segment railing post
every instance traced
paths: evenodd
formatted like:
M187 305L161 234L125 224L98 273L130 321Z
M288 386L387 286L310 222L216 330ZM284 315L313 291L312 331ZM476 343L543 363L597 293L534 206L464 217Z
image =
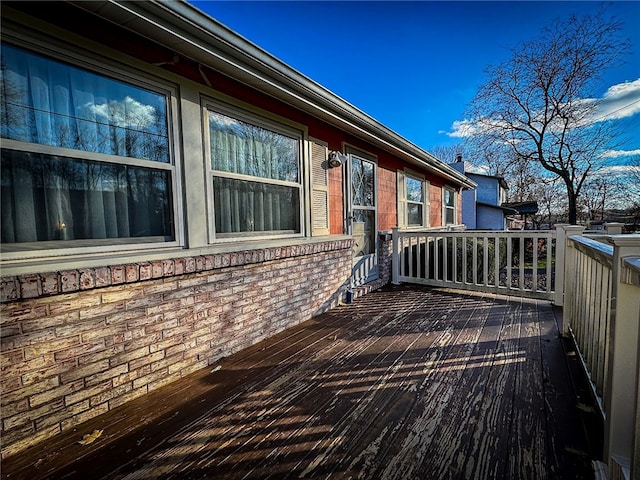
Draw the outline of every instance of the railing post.
M612 291L609 342L609 366L605 386L605 406L606 412L605 427L604 458L608 465L609 478L618 478L616 475L622 465L629 465L633 454L635 420L639 378L638 374L640 327L640 304L638 300L638 288L622 282L623 259L628 256L640 256L640 236L634 235L611 236L606 240L614 246L614 253L612 275Z
M392 255L392 284L396 285L400 285L399 278L400 259L399 250L399 239L398 228L394 227L392 230L392 246L393 250Z
M607 222L609 223L605 223L605 227L607 235L618 235L623 233L623 231L624 223L616 222Z
M565 284L565 273L567 262L567 237L570 235L581 235L585 228L584 226L562 224L558 224L556 227L556 263L554 304L557 306L564 306Z

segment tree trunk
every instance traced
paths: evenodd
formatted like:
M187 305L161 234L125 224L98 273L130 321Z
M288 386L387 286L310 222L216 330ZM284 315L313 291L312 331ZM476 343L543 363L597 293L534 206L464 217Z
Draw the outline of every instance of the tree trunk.
M568 191L568 223L571 225L577 225L577 196L572 191Z
M577 225L577 195L573 183L570 178L563 178L566 188L567 192L568 208L568 223L571 225Z

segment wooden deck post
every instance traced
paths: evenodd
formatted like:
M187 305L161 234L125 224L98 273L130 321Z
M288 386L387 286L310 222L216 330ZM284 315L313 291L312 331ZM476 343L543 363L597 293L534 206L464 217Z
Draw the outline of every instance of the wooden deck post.
M568 264L567 260L567 237L571 235L580 235L586 227L582 226L563 224L558 224L556 227L556 255L555 288L555 294L553 303L557 306L564 306L565 284L565 271Z
M623 264L625 257L640 256L640 236L636 235L609 236L608 240L614 247L614 254L612 276L612 288L608 379L606 377L605 397L604 401L606 410L605 429L604 458L608 465L608 478L619 478L620 470L630 468L638 475L638 466L631 465L633 453L637 408L638 390L640 381L638 372L640 359L639 347L640 343L640 287L624 282L623 273L625 269Z

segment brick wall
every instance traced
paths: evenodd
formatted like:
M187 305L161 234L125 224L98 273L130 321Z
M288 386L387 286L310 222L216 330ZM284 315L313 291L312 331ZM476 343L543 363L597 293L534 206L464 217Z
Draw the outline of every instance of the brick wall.
M181 377L335 306L343 293L351 268L351 239L279 248L270 248L236 253L172 259L165 261L6 278L2 278L1 331L1 383L2 459Z

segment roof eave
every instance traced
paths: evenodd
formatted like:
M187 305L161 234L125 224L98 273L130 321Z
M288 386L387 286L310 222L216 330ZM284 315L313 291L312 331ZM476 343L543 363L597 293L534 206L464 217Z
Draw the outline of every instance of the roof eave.
M71 3L143 36L201 64L210 67L280 100L374 144L412 164L419 166L444 178L455 185L471 188L475 186L474 182L325 88L284 63L275 57L185 1L166 2L159 0L150 0L143 2L130 2L115 0L106 0L101 2L69 0Z

